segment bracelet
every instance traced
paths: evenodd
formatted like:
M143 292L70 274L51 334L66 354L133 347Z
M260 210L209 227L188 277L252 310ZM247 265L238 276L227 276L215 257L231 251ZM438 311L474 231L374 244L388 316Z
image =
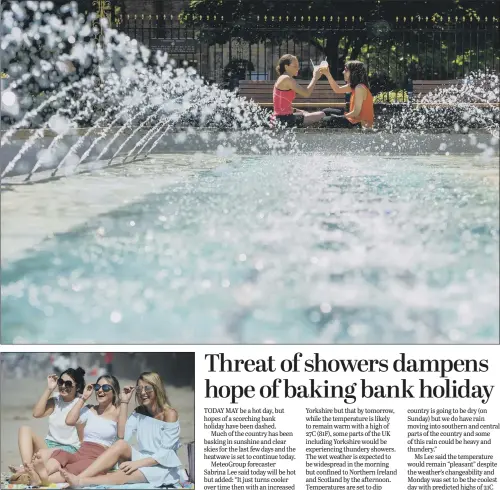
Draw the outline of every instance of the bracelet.
M121 401L120 399L120 404L127 404L130 402Z

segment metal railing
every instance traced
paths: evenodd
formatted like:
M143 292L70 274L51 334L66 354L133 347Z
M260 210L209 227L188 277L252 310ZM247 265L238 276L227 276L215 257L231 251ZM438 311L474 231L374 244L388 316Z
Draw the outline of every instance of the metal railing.
M297 55L301 64L299 78L309 78L311 74L310 58L316 63L327 56L333 76L340 79L345 60L356 59L364 62L367 68L373 93L388 101L405 101L408 81L418 79L434 80L463 78L472 71L500 71L500 60L498 19L494 17L480 19L471 17L435 18L405 17L369 22L360 17L299 18L295 17L255 17L230 26L221 18L189 18L179 19L165 15L130 15L117 17L118 28L152 48L168 51L170 59L195 67L207 80L232 88L240 79L271 80L275 78L275 65L281 54L290 53Z

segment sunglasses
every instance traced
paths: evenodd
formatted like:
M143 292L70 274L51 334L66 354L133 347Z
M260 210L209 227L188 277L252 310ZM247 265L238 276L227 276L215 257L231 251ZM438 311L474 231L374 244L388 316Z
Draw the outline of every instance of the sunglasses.
M58 386L61 387L65 386L64 387L69 390L70 389L74 386L73 382L69 380L66 380L66 381L60 378L59 378L57 382Z
M96 384L94 385L94 389L97 393L102 387L103 392L106 392L113 391L113 387L111 385L107 384L102 385L98 384Z
M143 391L147 392L145 393L153 392L154 390L155 389L151 386L147 385L146 386L140 387L141 386L136 386L136 391L140 393Z

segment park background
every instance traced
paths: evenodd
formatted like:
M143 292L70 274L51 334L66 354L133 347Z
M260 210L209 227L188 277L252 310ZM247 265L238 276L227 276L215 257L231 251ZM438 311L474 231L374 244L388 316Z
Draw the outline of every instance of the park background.
M154 50L168 51L170 59L180 66L193 66L208 83L232 90L238 89L239 80L272 80L276 78L275 65L280 56L286 53L295 53L300 59L300 72L298 78L309 79L312 73L311 60L315 63L327 58L332 74L341 81L344 62L349 59L359 59L366 64L376 103L406 102L411 97L413 80L462 80L471 72L484 71L498 72L500 68L500 49L499 32L500 0L198 0L77 0L78 10L87 15L93 13L97 20L106 18L111 26ZM65 4L68 0L54 0L56 8ZM8 76L8 67L3 67L3 77ZM2 2L7 10L12 1Z
M239 80L271 80L276 78L274 67L279 56L290 52L298 55L301 65L299 78L309 79L311 75L311 58L315 63L327 57L335 78L340 80L345 60L358 59L366 63L372 91L379 102L405 102L413 80L433 80L462 79L472 71L500 71L499 29L500 2L496 0L288 0L78 0L80 12L95 12L99 18L106 17L111 25L153 49L166 50L177 63L195 67L206 80L232 90L237 88Z

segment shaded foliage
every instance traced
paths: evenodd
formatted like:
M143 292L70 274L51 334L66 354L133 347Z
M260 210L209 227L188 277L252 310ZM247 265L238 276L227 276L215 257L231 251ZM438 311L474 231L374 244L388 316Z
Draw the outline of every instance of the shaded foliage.
M499 2L495 0L400 0L359 0L355 1L339 0L286 1L264 0L253 2L245 0L192 0L181 16L181 20L188 25L202 26L202 40L209 44L223 44L231 39L237 38L250 43L268 42L276 45L288 41L311 45L337 67L338 77L346 60L378 55L377 47L387 46L388 57L397 58L405 48L405 41L393 32L395 19L400 23L412 19L411 26L419 36L418 42L432 41L432 48L440 59L444 59L443 52L449 57L450 43L434 44L434 34L443 32L463 20L476 22L499 15ZM420 59L410 57L404 61L408 77L441 78L445 70L438 66L429 66ZM382 69L386 73L379 82L381 90L391 90L399 75L388 73L388 66ZM464 66L473 54L464 51L457 54L453 62L457 66ZM489 52L485 46L481 55L488 60L496 55ZM379 66L371 70L373 76L381 70Z
M245 0L191 0L188 8L183 11L184 16L201 16L205 22L207 16L212 17L216 16L220 20L223 16L223 21L233 33L246 34L250 39L253 34L250 27L256 23L262 22L264 17L295 18L296 24L307 23L309 16L313 19L325 17L361 16L368 20L376 20L398 16L434 16L451 17L464 15L481 17L498 15L499 2L495 0L384 0L358 0L354 1L340 0L281 1L277 0L263 0L252 2Z

